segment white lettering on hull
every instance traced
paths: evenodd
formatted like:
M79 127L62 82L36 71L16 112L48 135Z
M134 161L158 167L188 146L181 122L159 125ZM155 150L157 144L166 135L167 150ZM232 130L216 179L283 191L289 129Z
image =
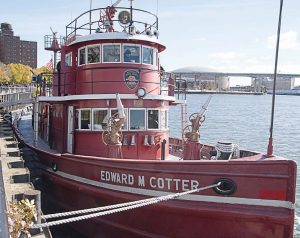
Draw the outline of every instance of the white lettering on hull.
M200 183L196 180L176 179L167 178L163 178L151 177L150 180L150 187L155 189L158 188L162 190L170 190L173 188L177 191L188 191L192 189L198 188L199 184Z
M144 176L138 176L138 186L141 187L145 187L145 180Z
M140 187L144 188L148 186L148 187L156 190L173 191L179 192L182 191L187 191L198 188L199 184L198 180L181 179L177 178L171 178L155 177L153 176L147 179L144 175L140 175L136 177L134 175L130 174L114 172L110 171L102 170L100 173L100 182L107 182L115 184L128 185Z
M134 179L133 175L129 174L120 173L108 171L101 171L100 174L100 180L103 181L110 182L127 185L133 185L134 183Z

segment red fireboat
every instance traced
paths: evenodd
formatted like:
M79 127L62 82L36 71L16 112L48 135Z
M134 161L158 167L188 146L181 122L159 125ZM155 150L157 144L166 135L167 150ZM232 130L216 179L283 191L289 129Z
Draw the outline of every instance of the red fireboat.
M54 51L56 60L56 53L61 53L61 60L55 66L51 89L41 85L34 103L32 116L24 115L14 125L19 140L37 153L40 159L40 167L46 190L46 199L61 210L68 211L118 204L189 191L209 186L209 188L162 202L108 215L72 223L77 230L88 237L146 237L193 238L206 237L293 238L293 233L296 179L296 162L275 156L266 156L262 153L239 149L238 145L228 142L219 142L214 146L201 143L199 129L205 118L205 114L211 97L209 97L200 110L189 117L190 125L185 125L182 129L182 138L170 138L168 126L168 107L180 104L185 108L185 82L176 80L172 74L164 72L158 56L167 48L159 42L158 20L157 16L149 12L131 7L117 7L118 2L106 8L91 9L81 15L66 26L66 35L62 44L56 34L46 37L46 49Z

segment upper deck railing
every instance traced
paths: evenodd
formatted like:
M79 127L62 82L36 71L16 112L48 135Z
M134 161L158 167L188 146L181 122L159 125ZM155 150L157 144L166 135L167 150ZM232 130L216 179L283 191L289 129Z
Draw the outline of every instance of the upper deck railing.
M85 12L79 16L66 26L66 42L69 43L76 39L76 36L82 35L86 35L95 33L114 32L127 32L131 34L139 34L154 35L158 37L158 17L154 14L150 12L143 10L134 8L116 7L108 7L106 8L102 8L92 9Z

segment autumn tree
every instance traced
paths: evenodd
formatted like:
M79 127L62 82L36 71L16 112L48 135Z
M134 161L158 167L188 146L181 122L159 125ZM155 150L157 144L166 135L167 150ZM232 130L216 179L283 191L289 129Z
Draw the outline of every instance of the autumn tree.
M11 80L12 76L10 68L6 65L5 64L1 64L0 67L0 84L6 84L11 83Z
M46 75L51 73L51 72L48 68L44 66L40 68L34 69L33 70L30 66L19 64L11 64L7 65L3 64L0 64L0 84L22 84L31 83L33 74L36 75L44 74Z

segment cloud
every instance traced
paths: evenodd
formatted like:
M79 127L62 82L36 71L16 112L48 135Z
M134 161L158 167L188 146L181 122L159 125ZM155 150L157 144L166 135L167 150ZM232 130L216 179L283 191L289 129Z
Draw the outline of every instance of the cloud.
M299 65L295 64L283 64L285 65L280 65L278 69L278 72L281 73L289 73L300 74L300 70Z
M263 55L265 56L262 56L261 55L260 60L267 60L267 61L272 59L274 58L270 55Z
M259 60L258 59L254 57L255 58L249 58L245 60L246 63L251 64L258 64L259 62Z
M285 49L300 50L300 41L298 38L298 32L294 31L287 31L289 32L282 33L280 37L280 47L281 49ZM268 48L273 49L275 48L277 37L276 35L272 35L267 38L267 44Z
M197 41L197 42L201 41L205 41L208 40L204 37L196 37L198 38L193 38L192 41Z
M209 58L220 60L232 60L240 58L240 54L239 54L235 52L231 51L232 52L221 52L213 53L209 55Z

